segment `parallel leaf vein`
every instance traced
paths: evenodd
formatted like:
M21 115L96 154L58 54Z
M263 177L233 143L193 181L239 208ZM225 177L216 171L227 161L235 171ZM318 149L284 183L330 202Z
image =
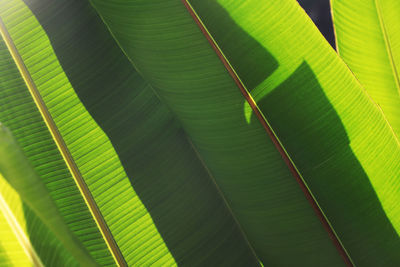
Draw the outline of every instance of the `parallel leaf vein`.
M108 247L116 262L120 266L126 266L126 263L119 248L116 243L90 191L83 178L62 137L39 92L14 43L2 19L0 17L0 33L29 91L36 105L42 116L44 121L50 132L56 144L82 195Z
M384 21L383 14L381 7L380 0L375 0L375 4L382 34L384 39L385 45L390 63L397 88L398 93L400 94L400 79L395 62L393 55L392 47L390 41L389 35L388 35L386 26Z
M334 244L344 261L349 266L354 266L354 265L349 255L333 228L329 221L316 200L288 153L265 117L260 110L255 101L250 94L232 66L204 24L191 5L188 0L181 0L194 20L214 50L233 79L235 83L239 88L241 92L265 130L284 160L290 171L298 183L306 197Z
M253 247L249 241L239 222L233 212L230 206L221 190L216 181L213 175L207 166L197 149L187 135L186 136L186 137L197 157L206 171L222 199L225 205L230 213L232 217L239 229L247 244L254 256L257 260L259 262L261 262L256 253Z

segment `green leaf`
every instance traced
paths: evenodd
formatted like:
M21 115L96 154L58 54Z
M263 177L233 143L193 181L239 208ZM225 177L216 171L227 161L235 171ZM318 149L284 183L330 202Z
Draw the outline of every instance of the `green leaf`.
M50 1L26 2L36 19L21 1L8 1L10 9L4 8L0 13L45 105L92 194L127 264L140 266L155 265L173 265L177 263L183 265L258 265L257 260L211 177L176 119L166 106L160 102L153 90L135 71L92 8L86 3L79 1L71 1L67 4ZM12 114L10 108L18 105L17 94L28 94L27 88L9 90L4 111L10 121L18 121L18 106ZM37 111L30 111L27 116L38 115ZM33 105L32 101L27 98L23 101Z
M78 262L71 255L53 233L22 200L18 194L7 182L1 175L0 177L0 225L1 237L0 244L0 266L7 266L78 266Z
M112 263L112 257L107 253L107 248L79 192L53 140L31 97L17 68L14 63L4 42L0 42L0 121L9 127L35 171L45 184L65 221L74 233L97 261L103 264ZM29 237L41 248L38 253L44 264L54 263L54 259L58 258L57 244L45 237L47 234L39 235L43 232L37 227L41 224L35 215L27 215L26 222ZM7 156L1 160L9 160ZM25 206L23 210L31 210ZM46 255L54 253L50 258ZM69 262L64 259L59 262ZM25 211L30 214L34 212ZM41 240L43 238L44 246Z
M399 1L393 0L369 0L365 1L357 0L350 0L346 1L338 0L332 0L332 8L338 53L350 68L372 98L382 109L397 136L400 136L400 25L399 21L400 11L400 5Z
M365 265L393 264L399 260L399 178L400 150L398 141L378 108L370 100L348 69L329 46L294 0L283 0L278 3L265 0L195 0L189 1L208 30L204 35L180 0L92 0L93 4L111 31L111 35L89 3L84 1L18 0L3 0L0 15L28 72L20 74L4 45L0 46L0 120L9 127L69 226L99 265L112 265L112 258L105 245L123 256L117 263L132 265L235 266L268 265L337 266L344 264L309 202L319 213L324 213L341 242L334 245L347 252L355 264ZM73 181L73 177L87 185L86 200L91 196L105 228L109 228L107 242L103 240ZM51 262L39 245L35 229L41 229L28 214L18 222L28 228L26 233L44 264ZM74 260L63 249L53 252L58 264ZM30 76L37 92L33 99L23 79ZM265 131L263 124L272 134L280 153ZM206 37L211 37L219 48L214 51ZM48 112L48 117L42 118L37 101L42 101L41 113ZM223 65L215 52L228 60L227 66ZM57 148L50 133L59 139ZM234 82L226 68L231 66ZM301 185L311 199L306 200ZM252 112L261 112L260 120ZM68 173L67 166L75 171Z
M2 266L43 266L43 265L34 248L28 238L24 227L18 222L17 218L19 214L17 216L12 210L3 196L4 186L5 182L4 178L0 176L1 189L0 200L0 233L2 238L0 240L0 262ZM13 203L17 203L21 206L21 200L17 198L18 199L14 199Z
M119 42L134 63L167 102L181 121L217 182L263 264L285 264L304 263L325 264L329 262L341 263L341 259L303 195L299 187L258 122L247 123L243 110L247 104L231 79L180 1L161 2L148 0L146 4L136 1L125 2L95 1L95 5Z
M85 248L70 230L60 214L57 207L54 202L45 185L35 172L28 161L9 130L0 123L0 172L14 189L17 191L22 198L35 212L71 253L82 265L89 266L95 266L95 263Z
M388 263L399 261L399 207L392 204L399 202L400 150L398 142L380 111L370 100L351 73L326 42L295 0L275 1L246 0L191 1L191 4L253 98L300 174L308 186L354 263L377 265L383 259ZM258 120L251 113L251 108L181 1L91 0L124 51L139 71L176 115L215 179L259 259L266 265L341 265L340 257L312 212L297 183Z

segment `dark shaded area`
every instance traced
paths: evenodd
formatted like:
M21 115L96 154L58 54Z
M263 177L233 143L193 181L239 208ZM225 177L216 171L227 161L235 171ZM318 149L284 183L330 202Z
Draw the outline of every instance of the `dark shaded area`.
M5 266L13 266L13 264L11 260L6 252L7 250L8 252L9 248L6 248L0 244L0 262Z
M249 90L251 90L258 86L263 80L274 72L279 66L276 60L261 44L245 32L240 27L234 26L236 24L225 10L214 0L202 0L201 5L197 5L195 0L192 2L197 12L201 13L201 19L207 22L207 28L216 42L235 70L238 75ZM220 34L219 29L223 29L224 33Z
M27 4L35 15L48 35L56 54L76 93L90 114L108 136L116 151L136 193L151 215L157 228L179 266L258 266L258 264L205 168L198 159L191 145L182 129L166 106L162 104L145 81L139 76L111 36L97 14L86 1L25 0Z
M349 140L340 118L326 97L314 73L307 63L303 62L289 78L258 102L258 106L265 115L307 183L314 194L353 260L355 264L376 266L389 265L400 261L400 255L397 251L400 247L400 238L387 217L367 175L349 146Z
M335 39L332 20L330 6L330 0L297 0L307 13L314 22L324 36L335 50Z
M323 162L336 154L350 149L346 132L341 123L340 119L326 97L310 66L304 61L290 77L263 99L257 102L260 108L268 117L269 121L274 127L284 143L290 144L295 156L292 156L297 165L306 168L310 168L309 163ZM280 109L277 109L278 102ZM314 139L314 143L309 142Z

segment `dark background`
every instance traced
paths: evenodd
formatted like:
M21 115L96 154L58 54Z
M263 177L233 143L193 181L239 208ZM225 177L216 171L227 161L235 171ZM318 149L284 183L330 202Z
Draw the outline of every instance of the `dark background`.
M332 46L335 47L335 40L334 36L331 16L329 0L297 0L317 26L321 32Z

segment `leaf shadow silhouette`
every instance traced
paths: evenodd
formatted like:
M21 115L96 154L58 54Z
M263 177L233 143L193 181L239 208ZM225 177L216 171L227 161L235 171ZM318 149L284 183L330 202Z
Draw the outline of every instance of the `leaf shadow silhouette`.
M257 105L265 116L294 162L322 208L355 263L373 265L393 265L400 261L400 254L396 252L400 247L400 239L387 216L375 191L366 173L349 145L350 141L340 118L326 96L315 74L307 62L303 61L291 75L277 87L257 101ZM250 93L260 84L269 77L279 64L269 51L253 39L235 22L218 2L213 0L190 0L191 3L207 28L237 73L239 77ZM250 124L259 123L257 117L251 116ZM264 263L268 263L268 259L260 258ZM245 48L248 41L249 49Z
M266 116L308 185L316 197L319 203L345 247L356 264L371 264L375 266L385 265L390 266L400 261L400 255L396 252L400 246L400 239L387 216L375 191L367 175L350 147L350 142L340 118L325 95L315 75L307 62L303 62L289 78L267 95L258 101L258 106ZM372 257L365 257L366 253Z

